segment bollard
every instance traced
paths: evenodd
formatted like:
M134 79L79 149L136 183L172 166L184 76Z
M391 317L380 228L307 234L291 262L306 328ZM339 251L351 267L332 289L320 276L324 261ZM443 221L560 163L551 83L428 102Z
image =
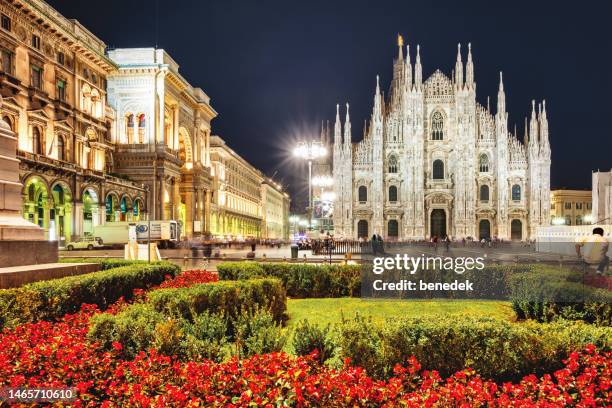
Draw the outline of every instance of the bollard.
M265 262L267 258L265 252L262 256L262 261Z
M183 264L184 267L187 267L188 258L186 254L184 257Z
M303 255L304 259L304 262L307 262L307 255L305 254Z
M283 262L286 262L287 260L286 256L283 257Z

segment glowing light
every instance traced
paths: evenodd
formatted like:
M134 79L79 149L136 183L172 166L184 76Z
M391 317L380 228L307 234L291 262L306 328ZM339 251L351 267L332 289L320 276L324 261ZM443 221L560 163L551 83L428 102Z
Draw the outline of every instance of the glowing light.
M336 194L333 192L323 192L321 195L321 200L324 201L332 202L333 201L336 199Z
M399 47L402 47L404 44L404 40L402 35L400 34L398 34L397 42Z
M327 150L320 142L316 141L306 142L303 141L298 143L297 147L293 151L293 155L300 158L307 160L315 160L327 156Z
M593 218L592 215L585 215L583 219L584 221L588 223L592 223L593 222Z
M186 162L185 165L186 169L190 170L191 169L193 168L193 163L191 162Z
M565 225L565 218L561 217L556 217L552 219L552 224L555 225Z
M322 187L328 187L333 185L333 178L329 176L316 176L312 178L312 184L313 186Z

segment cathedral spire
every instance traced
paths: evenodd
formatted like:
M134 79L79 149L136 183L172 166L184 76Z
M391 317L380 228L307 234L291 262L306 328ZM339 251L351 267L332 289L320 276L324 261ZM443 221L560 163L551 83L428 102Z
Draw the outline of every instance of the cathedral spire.
M405 69L404 78L405 84L405 88L410 91L412 84L412 68L410 54L410 46L406 44L406 60L404 65Z
M376 77L376 92L374 97L373 118L373 122L379 120L377 121L382 121L382 114L383 116L382 107L382 97L380 89L379 76L378 74Z
M529 136L528 121L526 116L524 119L524 145L527 146L529 142Z
M538 144L538 133L539 135L538 123L536 115L535 100L532 100L532 111L531 116L529 133L530 137L529 141L532 148Z
M415 79L415 86L418 90L421 86L422 80L422 69L420 55L420 47L418 44L417 46L416 58L415 63L415 71L414 75Z
M501 71L500 72L500 80L498 94L497 109L497 113L500 114L504 114L506 111L506 105L504 88L503 81L503 75Z
M470 88L472 88L474 84L474 68L472 58L471 47L471 43L468 43L468 53L466 67L466 85Z
M335 122L334 137L334 144L337 145L341 145L342 143L342 136L341 131L342 133L340 118L339 109L339 105L338 103L336 107L337 109Z
M540 133L541 153L544 155L550 154L549 138L548 131L548 125L546 113L546 104L544 99L542 102L542 112L540 118Z
M346 146L350 146L352 142L351 129L351 125L349 111L349 104L347 101L346 106L346 115L344 127L344 143Z
M463 66L461 54L461 44L459 43L457 47L457 58L455 68L455 78L456 84L458 88L462 88L463 86Z

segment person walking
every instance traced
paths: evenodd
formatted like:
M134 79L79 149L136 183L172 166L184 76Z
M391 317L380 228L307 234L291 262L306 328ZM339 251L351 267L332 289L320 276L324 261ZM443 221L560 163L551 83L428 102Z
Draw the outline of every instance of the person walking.
M596 274L603 274L608 266L610 260L607 254L609 248L609 244L607 240L604 236L604 230L600 226L593 229L592 235L584 237L577 242L575 247L577 255L580 258L588 265L597 265Z

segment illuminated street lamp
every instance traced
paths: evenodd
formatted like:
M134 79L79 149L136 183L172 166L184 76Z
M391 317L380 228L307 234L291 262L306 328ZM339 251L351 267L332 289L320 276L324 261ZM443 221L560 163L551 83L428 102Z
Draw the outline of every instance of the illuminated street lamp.
M315 140L313 141L305 141L299 142L297 146L293 151L294 156L307 161L308 163L308 210L309 218L308 223L310 228L312 216L312 209L313 205L312 200L312 162L327 155L327 150L321 142Z
M329 176L315 176L312 180L312 185L316 187L329 187L333 185L333 178Z

